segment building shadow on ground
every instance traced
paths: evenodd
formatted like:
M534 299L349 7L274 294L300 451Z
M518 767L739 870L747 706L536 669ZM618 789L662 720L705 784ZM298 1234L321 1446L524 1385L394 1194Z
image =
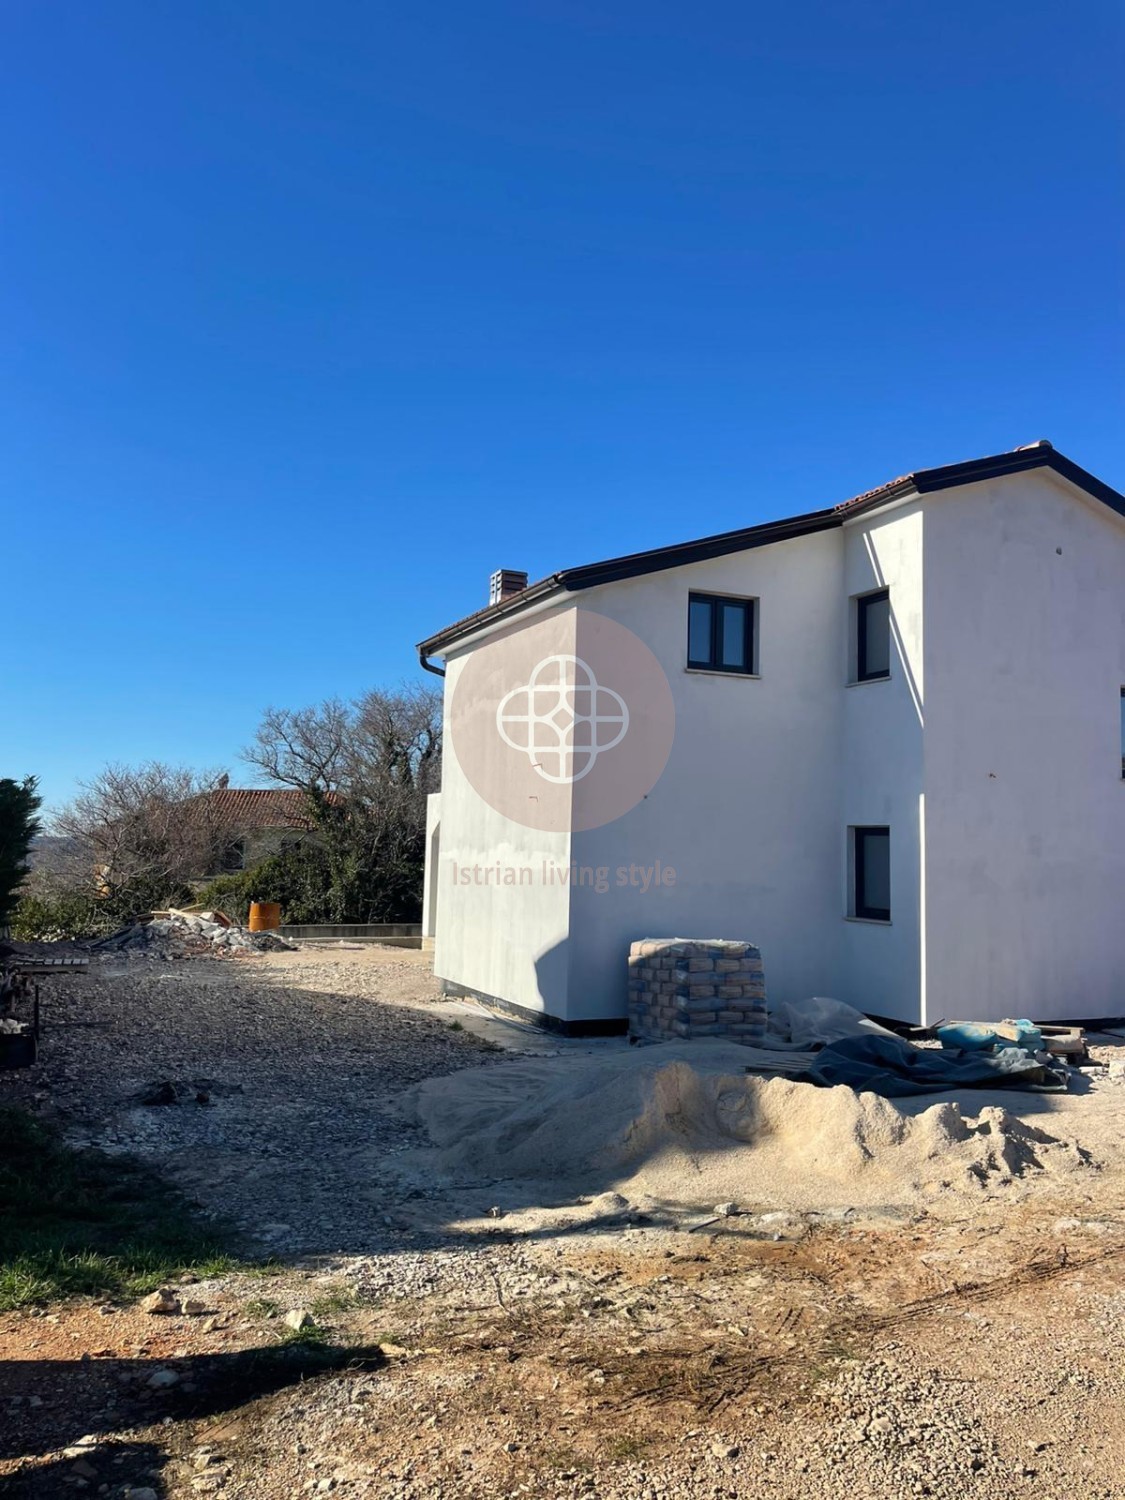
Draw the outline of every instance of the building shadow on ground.
M0 1494L7 1500L37 1500L66 1493L78 1478L91 1493L106 1483L115 1495L128 1486L153 1489L159 1497L167 1492L160 1477L170 1455L158 1432L163 1425L199 1421L234 1410L319 1375L370 1371L385 1362L377 1347L340 1347L324 1343L300 1341L175 1359L104 1359L0 1361L0 1400L7 1410L0 1428L0 1461L24 1461L21 1469L0 1482ZM150 1386L154 1375L166 1371L175 1376L174 1384ZM115 1441L115 1433L139 1434L140 1439Z

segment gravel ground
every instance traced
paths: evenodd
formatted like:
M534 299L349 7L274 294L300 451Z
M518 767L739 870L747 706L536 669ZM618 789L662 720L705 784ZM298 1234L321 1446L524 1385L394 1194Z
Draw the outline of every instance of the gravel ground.
M418 1141L417 1132L387 1105L399 1091L421 1079L487 1061L492 1049L426 1008L439 997L425 958L410 951L335 952L309 949L261 956L164 962L133 954L94 958L88 977L43 982L44 1060L28 1082L70 1122L73 1140L139 1154L162 1167L213 1212L229 1219L279 1254L398 1249L379 1165ZM162 1081L186 1085L184 1102L162 1107L137 1102Z
M235 1274L190 1288L206 1316L154 1317L134 1306L76 1304L0 1318L0 1491L19 1500L86 1492L136 1500L218 1493L236 1500L290 1500L305 1493L415 1500L531 1495L570 1500L673 1500L768 1495L794 1500L984 1496L987 1500L1125 1497L1125 1183L1121 1159L1108 1159L1071 1193L876 1218L738 1217L693 1229L687 1221L639 1221L611 1191L531 1231L514 1214L492 1219L478 1183L463 1194L402 1167L420 1142L390 1101L414 1081L497 1058L468 1016L440 1003L424 957L406 952L306 949L298 953L174 962L113 958L84 979L44 985L48 1044L35 1074L0 1077L0 1093L62 1115L76 1138L142 1154L190 1188L209 1210L235 1219L281 1262L263 1275ZM286 1313L305 1311L329 1340L375 1353L351 1369L270 1386L241 1361L277 1340ZM140 1105L135 1096L163 1080L208 1092L208 1104ZM476 1219L458 1229L455 1214L475 1205Z

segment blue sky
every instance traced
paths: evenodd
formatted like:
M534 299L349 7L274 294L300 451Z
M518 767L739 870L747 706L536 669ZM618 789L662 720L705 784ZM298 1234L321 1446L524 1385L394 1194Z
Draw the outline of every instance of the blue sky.
M0 774L39 773L50 803L111 758L232 766L266 704L294 706L416 676L415 641L483 603L494 566L552 569L830 504L911 468L967 458L1043 437L1122 488L1122 14L1115 3L745 5L612 0L342 3L9 0L0 19L0 136L4 141L0 243L0 496L12 642L3 654Z

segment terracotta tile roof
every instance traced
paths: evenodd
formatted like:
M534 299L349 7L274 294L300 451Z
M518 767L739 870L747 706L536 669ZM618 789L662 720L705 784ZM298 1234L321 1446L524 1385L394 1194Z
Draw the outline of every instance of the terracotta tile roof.
M915 481L916 476L912 474L907 474L886 482L876 487L835 505L834 509L838 512L845 512L878 499L886 494L890 494L900 487L912 485Z
M223 788L214 790L207 794L223 821L248 830L276 827L310 830L314 825L305 793L297 790L275 788L259 789Z

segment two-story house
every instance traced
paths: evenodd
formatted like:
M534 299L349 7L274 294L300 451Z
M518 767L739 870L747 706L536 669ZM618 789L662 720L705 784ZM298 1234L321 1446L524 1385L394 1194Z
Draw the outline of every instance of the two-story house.
M447 732L442 792L432 800L425 911L438 973L450 991L476 995L526 1018L575 1034L624 1028L628 945L641 937L746 938L761 946L769 995L789 1001L829 994L871 1013L927 1023L943 1016L1077 1018L1125 1015L1125 498L1042 441L998 456L912 473L828 510L555 573L530 587L521 574L496 574L491 605L421 643L422 664L445 674Z

